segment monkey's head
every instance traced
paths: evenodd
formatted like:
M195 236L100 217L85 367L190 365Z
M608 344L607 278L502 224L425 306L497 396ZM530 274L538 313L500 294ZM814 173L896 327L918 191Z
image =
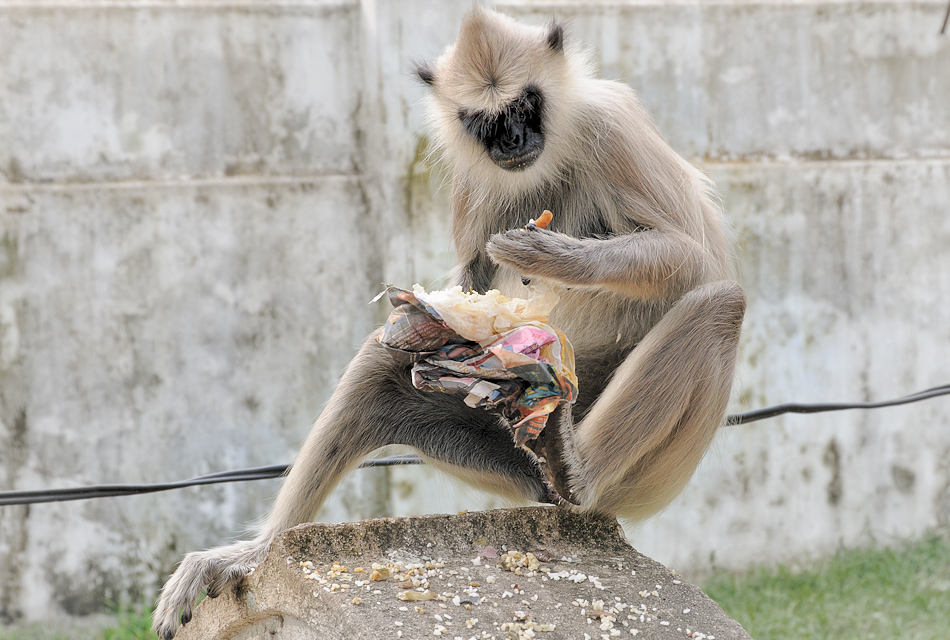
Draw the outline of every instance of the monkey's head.
M571 56L565 51L563 27L555 22L543 28L524 25L498 13L477 7L464 18L458 40L443 53L434 64L420 64L415 72L431 89L430 112L435 122L435 146L443 152L451 164L462 164L468 169L500 168L503 173L543 172L543 160L552 144L552 132L562 130L552 124L557 120L558 100L564 101L565 87L571 76Z

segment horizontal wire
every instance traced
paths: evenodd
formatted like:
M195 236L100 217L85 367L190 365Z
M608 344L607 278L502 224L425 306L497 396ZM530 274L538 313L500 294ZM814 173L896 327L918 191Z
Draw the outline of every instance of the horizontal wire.
M136 485L127 484L113 485L94 485L75 488L0 492L0 506L66 501L145 494L189 487L224 483L263 480L281 477L289 471L291 465L272 465L266 466L213 473L196 477L191 479L164 483ZM414 464L422 463L421 458L409 455L401 455L367 460L361 464L360 468Z
M950 385L942 385L896 399L876 402L854 403L838 403L810 404L788 403L728 416L725 425L730 426L744 424L777 416L788 413L796 413L803 414L838 411L852 409L871 409L902 405L944 395L950 394Z
M146 494L203 485L271 479L281 477L289 471L291 465L272 465L259 467L211 473L186 480L165 483L134 485L95 485L75 488L0 492L0 506L44 503ZM945 395L950 395L950 384L935 387L896 399L876 402L811 404L789 403L727 416L725 425L730 426L746 424L790 413L806 414L856 409L872 409L903 405ZM423 460L417 456L407 454L365 460L359 468L422 464Z

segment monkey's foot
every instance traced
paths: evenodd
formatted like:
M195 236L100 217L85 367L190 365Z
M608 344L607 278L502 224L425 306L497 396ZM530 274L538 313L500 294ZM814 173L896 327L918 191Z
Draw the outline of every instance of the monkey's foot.
M208 597L214 598L243 580L264 558L271 541L269 537L251 541L244 541L204 551L187 554L178 568L163 588L153 616L153 629L162 640L172 640L180 626L189 623L197 599L203 589L207 588Z
M565 499L558 493L554 486L549 480L545 479L544 482L545 491L546 491L545 495L542 499L540 503L561 506L566 503Z

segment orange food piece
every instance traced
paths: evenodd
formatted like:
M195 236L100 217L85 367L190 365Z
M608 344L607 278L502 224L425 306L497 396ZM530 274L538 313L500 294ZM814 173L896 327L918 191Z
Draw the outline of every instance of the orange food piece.
M544 229L548 226L553 219L553 213L548 210L544 210L537 220L532 221L538 228Z

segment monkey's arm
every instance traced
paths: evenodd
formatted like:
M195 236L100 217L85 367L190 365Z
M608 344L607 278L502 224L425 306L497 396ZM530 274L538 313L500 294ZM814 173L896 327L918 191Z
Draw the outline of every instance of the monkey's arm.
M605 238L577 238L560 233L543 230L514 229L491 237L487 247L488 254L495 263L509 266L524 275L546 277L569 285L601 287L626 296L651 298L681 295L703 281L708 256L700 244L684 233L651 229Z

